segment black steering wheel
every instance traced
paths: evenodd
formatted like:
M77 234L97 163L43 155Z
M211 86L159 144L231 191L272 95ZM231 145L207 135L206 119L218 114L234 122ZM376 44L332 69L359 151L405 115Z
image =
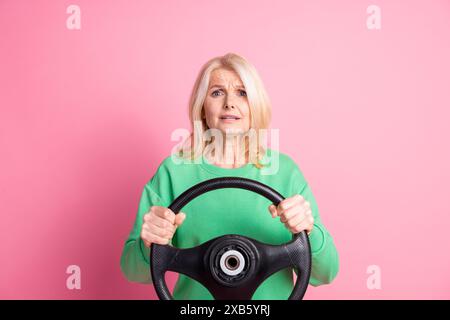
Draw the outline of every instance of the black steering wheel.
M164 278L166 271L174 271L188 276L204 285L216 300L250 300L256 290L266 278L278 271L291 266L297 270L297 280L288 300L302 300L308 286L311 270L311 253L309 239L305 231L303 231L294 235L291 241L281 245L269 245L241 235L229 234L215 238L195 247L184 249L179 249L169 245L151 244L150 259L152 281L159 299L164 300L174 300L168 289ZM190 188L177 197L169 207L176 215L188 203L200 195L209 191L224 188L240 188L255 192L265 197L277 205L285 198L278 192L266 185L254 180L238 177L223 177L204 181Z

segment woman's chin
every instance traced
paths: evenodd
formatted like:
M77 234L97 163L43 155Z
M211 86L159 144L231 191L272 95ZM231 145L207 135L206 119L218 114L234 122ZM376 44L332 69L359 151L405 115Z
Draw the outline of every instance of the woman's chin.
M223 132L223 133L230 132L245 132L245 130L242 126L234 124L225 124L227 125L222 125L217 128Z

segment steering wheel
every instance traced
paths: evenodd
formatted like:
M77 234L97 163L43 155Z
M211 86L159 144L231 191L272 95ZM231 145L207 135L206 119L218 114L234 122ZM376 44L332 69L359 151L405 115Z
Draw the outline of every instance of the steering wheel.
M264 280L277 271L289 267L296 268L298 275L295 285L288 299L293 301L302 299L308 286L311 270L311 253L309 239L305 231L303 231L294 235L292 240L282 245L274 245L266 244L245 236L230 234L215 238L195 247L184 249L179 249L169 245L151 244L150 256L151 274L156 292L160 300L174 300L168 289L164 277L167 270L181 273L201 283L206 287L216 300L250 300L256 290ZM212 190L224 188L240 188L255 192L267 198L276 206L285 198L280 194L268 186L254 180L238 177L222 177L203 181L186 190L173 201L169 207L176 215L188 203L200 195Z

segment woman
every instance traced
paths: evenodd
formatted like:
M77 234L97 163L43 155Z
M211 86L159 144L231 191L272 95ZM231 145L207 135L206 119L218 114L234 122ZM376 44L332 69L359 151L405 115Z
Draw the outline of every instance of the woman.
M144 283L151 283L149 260L150 247L152 243L171 244L179 248L195 247L213 238L227 234L239 234L266 243L278 245L290 241L293 234L306 230L310 239L312 258L311 285L316 286L329 283L336 277L339 266L338 255L332 238L320 219L317 204L308 184L295 162L287 155L272 149L266 148L258 135L247 135L251 131L259 131L268 128L271 114L270 103L262 82L254 67L239 55L231 53L221 57L213 58L203 66L194 85L189 105L189 114L192 127L191 135L176 153L165 158L160 164L156 173L144 188L134 226L124 246L121 261L121 268L128 280ZM177 216L168 207L177 196L190 187L205 180L225 176L243 177L259 181L275 189L286 198L276 207L266 198L246 190L229 188L210 191L196 198L186 205ZM293 287L293 269L283 269L267 278L254 293L252 300L269 299L288 299ZM173 292L174 299L214 299L208 290L195 280L180 273ZM275 171L263 173L270 159L277 159L278 165ZM207 131L215 137L208 139Z

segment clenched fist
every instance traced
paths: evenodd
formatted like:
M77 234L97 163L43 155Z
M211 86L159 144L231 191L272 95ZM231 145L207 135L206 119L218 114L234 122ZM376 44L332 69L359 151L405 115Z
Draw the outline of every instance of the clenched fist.
M280 221L285 224L286 228L295 234L300 232L306 230L308 235L309 235L313 228L314 220L310 206L310 203L304 199L301 195L297 194L292 197L287 198L282 201L276 206L272 204L268 208L273 218L280 215Z
M176 214L168 208L159 206L152 206L149 212L144 215L141 231L141 237L144 243L149 248L153 242L162 245L168 244L172 238L178 226L182 224L186 216L182 211Z

